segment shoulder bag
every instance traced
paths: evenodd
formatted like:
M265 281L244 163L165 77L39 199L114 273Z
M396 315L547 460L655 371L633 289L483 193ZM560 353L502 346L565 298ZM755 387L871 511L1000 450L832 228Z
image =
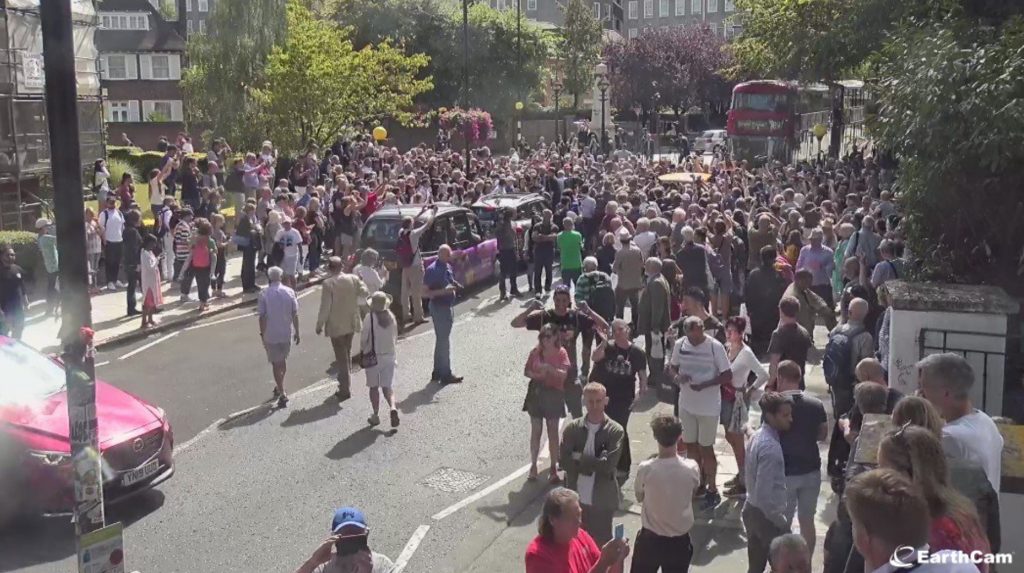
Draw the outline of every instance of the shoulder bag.
M368 352L363 350L359 356L359 364L364 369L370 368L376 366L378 362L377 356L375 350L375 331L374 327L375 317L373 317L371 312L370 318L371 336L371 348Z

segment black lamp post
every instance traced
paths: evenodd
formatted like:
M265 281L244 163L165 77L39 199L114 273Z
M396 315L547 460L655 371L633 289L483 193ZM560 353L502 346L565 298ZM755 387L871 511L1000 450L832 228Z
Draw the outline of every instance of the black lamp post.
M603 62L599 62L595 69L595 75L597 79L597 86L600 92L601 114L601 148L604 155L608 154L608 145L606 119L607 92L610 86L609 80L607 76L607 65Z
M555 120L556 133L555 134L555 139L556 145L559 141L561 119L559 111L560 99L560 95L563 90L564 86L560 79L556 78L553 82L551 87L553 92L554 98Z

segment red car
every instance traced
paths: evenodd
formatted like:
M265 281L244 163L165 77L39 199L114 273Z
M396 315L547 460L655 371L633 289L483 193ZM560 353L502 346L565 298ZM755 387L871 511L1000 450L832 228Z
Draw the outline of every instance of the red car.
M15 340L0 335L0 484L0 523L16 515L50 515L71 513L74 501L73 470L70 457L69 428L65 386L65 371L60 363ZM149 489L171 477L173 473L173 433L163 410L113 386L97 380L96 401L105 503L115 503Z

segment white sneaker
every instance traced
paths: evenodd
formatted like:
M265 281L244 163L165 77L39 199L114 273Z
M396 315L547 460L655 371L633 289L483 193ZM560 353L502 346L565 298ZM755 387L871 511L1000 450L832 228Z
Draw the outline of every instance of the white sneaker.
M109 282L106 287L106 290L110 290L111 291L116 290L116 287L114 282Z
M117 281L115 284L117 288L125 288L127 287L127 283L121 281Z

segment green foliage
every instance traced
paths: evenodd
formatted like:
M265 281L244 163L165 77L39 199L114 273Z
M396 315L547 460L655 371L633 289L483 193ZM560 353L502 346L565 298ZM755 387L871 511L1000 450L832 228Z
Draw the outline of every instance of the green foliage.
M910 249L925 262L926 277L1001 284L1019 295L1024 288L1024 155L1024 21L1015 18L998 27L978 25L977 21L949 19L902 33L882 53L881 77L877 87L879 106L870 128L882 147L894 151L901 159L901 201L910 214L906 228Z
M425 108L449 107L458 102L467 107L462 87L463 69L463 33L461 3L435 0L338 0L334 12L336 20L352 27L352 41L358 48L388 40L408 53L420 53L429 57L429 63L422 69L421 76L433 78L434 89L416 96L416 103ZM469 8L469 104L490 110L496 117L510 118L514 111L514 103L536 94L546 78L545 71L549 53L554 53L552 43L542 30L523 16L521 27L522 69L517 65L516 21L515 10L497 11L481 2Z
M265 136L252 95L252 90L264 83L264 68L274 45L283 39L286 31L284 3L279 0L219 0L214 2L209 25L219 33L190 35L188 47L189 66L184 72L182 83L188 103L190 121L207 127L218 136L227 138L236 149L257 149Z
M565 22L561 32L559 51L560 56L564 57L564 72L563 82L567 93L574 97L574 107L578 106L580 96L585 94L592 88L594 76L594 68L598 61L602 46L602 25L594 16L592 8L586 0L570 0L565 8Z
M122 179L125 173L130 173L136 183L140 181L140 172L135 165L129 159L116 159L112 157L106 161L107 168L110 175L109 181L112 187L116 187Z
M35 268L37 268L41 262L41 256L38 249L36 233L27 231L0 231L0 245L10 246L15 252L16 263L24 269L29 276L33 275Z
M432 88L431 79L416 79L429 60L423 55L407 56L387 41L356 50L348 37L348 31L332 21L318 18L301 0L289 0L286 7L287 35L285 41L274 48L267 62L264 85L251 91L260 108L264 121L262 126L279 148L288 151L300 151L311 141L321 145L329 144L334 137L348 127L378 122L386 117L397 116L400 120L404 111L412 105L413 97Z
M167 122L171 121L170 117L164 113L158 110L154 110L147 115L146 121L151 122Z
M106 149L108 158L111 159L118 159L127 160L132 153L140 153L144 150L138 147L121 146L107 145Z

